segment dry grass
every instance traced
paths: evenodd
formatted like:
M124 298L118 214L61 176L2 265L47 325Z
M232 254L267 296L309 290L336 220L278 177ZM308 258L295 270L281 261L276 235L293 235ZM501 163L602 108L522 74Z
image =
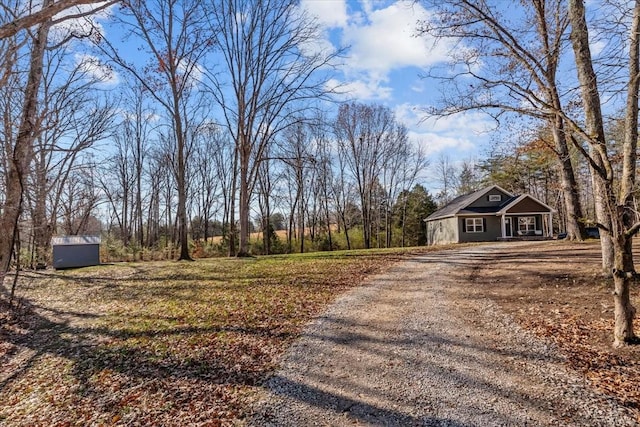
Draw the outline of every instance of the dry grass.
M613 325L614 321L612 289L612 280L603 278L600 272L600 243L594 240L583 243L549 242L543 246L522 247L492 254L473 271L470 278L475 285L466 292L483 297L489 297L495 301L524 327L555 342L564 355L570 367L584 376L585 380L598 389L610 395L620 403L636 410L640 416L640 346L632 345L618 349L613 348ZM640 307L639 289L636 283L632 290L632 301L636 308ZM640 319L636 318L635 331L640 334ZM633 252L640 255L640 245L636 244Z
M0 320L0 424L23 426L136 424L141 425L232 425L244 416L252 394L276 366L281 355L303 326L339 294L404 256L404 251L385 250L235 259L208 259L191 263L161 262L117 264L74 270L25 273L20 284L21 308L9 316L5 300Z
M374 274L419 248L411 251L392 250L339 252L236 259L206 259L192 263L160 262L117 264L76 270L27 273L21 279L20 290L23 306L9 316L3 299L0 317L0 424L20 426L113 425L232 425L243 420L254 392L279 363L279 358L307 322L346 289L359 285L367 275ZM612 306L609 283L598 275L599 249L597 242L578 244L554 242L489 255L472 271L460 271L461 278L473 282L460 297L490 297L528 329L554 340L567 357L568 363L594 385L627 406L640 408L640 345L618 350L611 347ZM634 303L639 308L638 287L634 286Z

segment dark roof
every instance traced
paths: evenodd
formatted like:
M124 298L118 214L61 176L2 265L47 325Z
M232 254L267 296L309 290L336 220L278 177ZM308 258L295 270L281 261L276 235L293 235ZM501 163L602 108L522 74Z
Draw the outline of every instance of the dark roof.
M440 209L434 212L426 218L430 220L454 215L481 196L481 193L485 191L484 189L469 194L460 196L454 199L449 203Z
M426 218L427 221L463 214L488 214L495 213L501 210L502 207L507 205L517 198L519 196L514 196L499 187L494 185L495 186L486 187L480 190L455 198L448 204L433 213ZM494 188L496 188L510 197L498 206L488 207L469 208L467 207Z

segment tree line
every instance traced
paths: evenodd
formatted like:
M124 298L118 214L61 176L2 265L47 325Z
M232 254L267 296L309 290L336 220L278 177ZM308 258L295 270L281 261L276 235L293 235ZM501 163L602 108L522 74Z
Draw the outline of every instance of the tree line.
M127 44L103 37L98 24L90 20L93 9L81 9L69 15L83 24L66 25L58 15L60 3L51 1L32 7L19 1L3 6L3 24L20 15L40 20L38 26L9 33L2 38L6 54L2 89L5 119L3 161L3 260L6 271L12 256L22 255L24 264L46 265L52 235L104 232L128 251L173 249L179 259L191 259L195 244L200 250L213 246L231 256L322 248L328 249L418 244L422 222L413 204L432 206L431 198L415 179L426 167L426 159L387 106L348 102L330 118L321 106L340 90L329 85L330 69L341 52L310 47L320 37L318 25L292 1L232 1L158 0L120 2L110 19L122 32ZM286 242L279 242L271 224L275 212L286 216ZM250 245L249 236L252 230L262 231L263 243ZM123 81L115 87L107 85L116 75ZM143 59L130 56L133 49L143 53ZM215 234L223 238L210 245Z

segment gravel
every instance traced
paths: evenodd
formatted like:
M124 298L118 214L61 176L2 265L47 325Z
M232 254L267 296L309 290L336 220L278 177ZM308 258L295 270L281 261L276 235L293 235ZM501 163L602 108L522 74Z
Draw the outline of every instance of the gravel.
M469 247L423 255L397 265L386 273L370 278L365 286L356 288L344 295L321 316L314 321L288 352L280 369L267 383L246 424L258 426L330 426L353 425L392 426L632 426L639 424L632 414L609 398L590 389L582 376L566 369L561 358L553 346L522 329L488 300L480 298L453 298L452 291L473 285L469 280L471 269L493 249L504 249L505 242L486 246Z

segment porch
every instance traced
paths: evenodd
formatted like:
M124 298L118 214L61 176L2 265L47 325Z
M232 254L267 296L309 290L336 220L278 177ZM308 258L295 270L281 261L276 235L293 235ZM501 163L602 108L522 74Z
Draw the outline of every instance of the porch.
M501 236L498 237L498 240L547 240L553 238L552 216L552 212L541 213L528 213L508 214L504 213L500 216L501 226Z

